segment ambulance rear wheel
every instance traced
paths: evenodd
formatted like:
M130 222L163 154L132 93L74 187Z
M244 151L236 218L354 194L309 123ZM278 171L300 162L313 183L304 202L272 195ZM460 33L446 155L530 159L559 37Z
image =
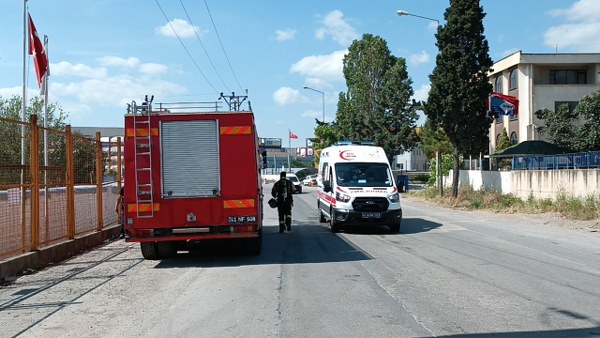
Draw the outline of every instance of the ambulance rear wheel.
M140 244L142 255L145 259L152 260L156 260L160 258L159 251L158 253L158 248L155 242L142 242L144 243L140 243Z
M177 252L176 247L174 242L157 242L157 247L160 258L170 258L176 255Z

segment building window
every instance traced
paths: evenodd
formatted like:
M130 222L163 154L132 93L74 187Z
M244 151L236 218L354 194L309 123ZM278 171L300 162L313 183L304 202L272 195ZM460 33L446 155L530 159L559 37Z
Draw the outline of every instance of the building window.
M517 73L517 71L519 70L515 69L510 72L509 81L509 90L517 89L518 84Z
M550 70L549 77L549 84L587 84L587 70Z
M498 146L501 134L497 134L496 139L496 148Z
M518 142L518 138L516 132L512 132L510 138L510 144L513 145L517 144Z
M555 112L557 112L559 111L561 106L563 105L567 105L568 107L568 112L570 112L570 113L574 111L578 103L577 101L556 101L555 104Z
M503 91L502 80L502 75L498 75L495 80L495 92L500 93L504 92Z

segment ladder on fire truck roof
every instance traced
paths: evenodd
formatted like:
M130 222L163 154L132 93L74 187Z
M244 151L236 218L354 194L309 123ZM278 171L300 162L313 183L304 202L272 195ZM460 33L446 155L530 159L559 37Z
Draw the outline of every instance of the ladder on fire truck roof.
M150 218L154 217L155 205L152 167L152 142L153 132L151 127L151 123L152 104L153 96L149 99L147 95L142 105L137 105L134 100L128 107L128 113L133 115L133 121L134 155L134 159L136 198L136 212L138 218Z

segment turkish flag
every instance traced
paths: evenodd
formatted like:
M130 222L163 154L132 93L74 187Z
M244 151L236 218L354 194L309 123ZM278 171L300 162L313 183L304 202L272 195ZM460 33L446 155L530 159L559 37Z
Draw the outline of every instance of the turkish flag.
M298 139L298 136L290 131L289 134L289 138L292 139Z
M37 77L38 85L41 86L43 77L48 69L48 62L46 54L43 46L41 41L39 37L35 26L29 14L29 54L33 55L36 72Z

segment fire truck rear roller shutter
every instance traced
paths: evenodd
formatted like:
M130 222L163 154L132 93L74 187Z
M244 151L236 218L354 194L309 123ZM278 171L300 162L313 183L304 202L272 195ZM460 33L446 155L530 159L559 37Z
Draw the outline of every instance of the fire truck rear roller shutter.
M219 163L219 134L217 120L203 120L201 121L170 121L161 123L162 170L163 180L163 194L165 198L214 196L219 194L220 190Z

